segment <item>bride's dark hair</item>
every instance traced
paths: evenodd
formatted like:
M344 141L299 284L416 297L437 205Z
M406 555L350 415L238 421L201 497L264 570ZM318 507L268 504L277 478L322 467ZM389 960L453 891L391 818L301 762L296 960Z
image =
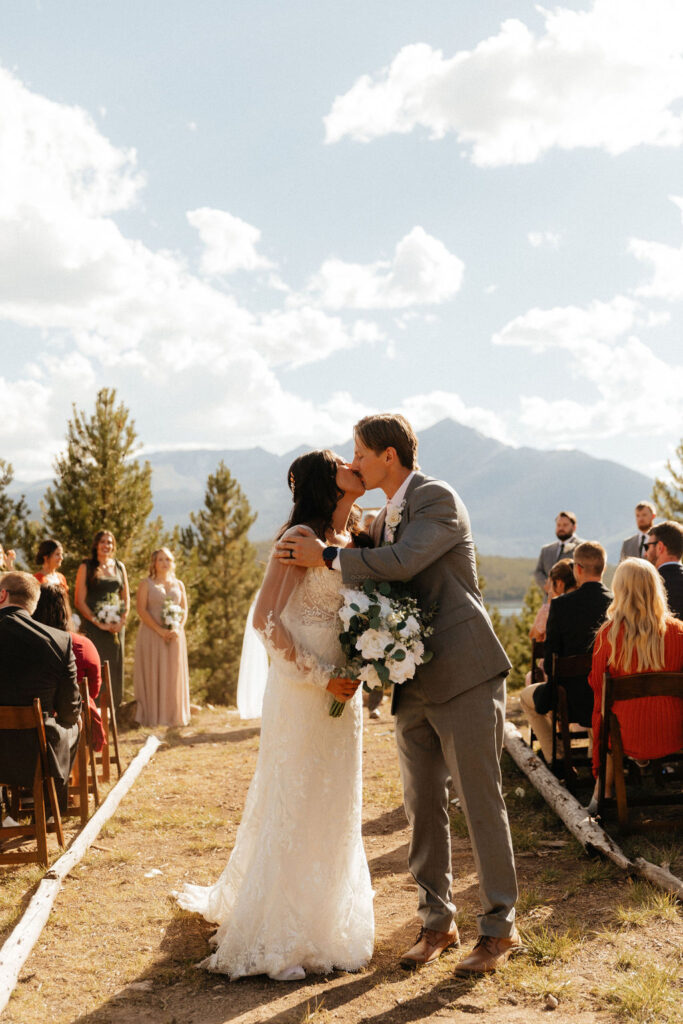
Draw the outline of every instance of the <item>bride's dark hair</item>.
M310 451L296 458L289 467L287 475L288 484L293 496L293 505L289 518L280 531L278 538L291 527L298 525L309 525L321 540L325 540L327 531L332 528L333 516L337 505L344 493L337 485L336 477L339 466L336 456L328 449ZM360 529L361 515L360 510L355 504L350 511L348 527L356 542L364 543L360 539Z

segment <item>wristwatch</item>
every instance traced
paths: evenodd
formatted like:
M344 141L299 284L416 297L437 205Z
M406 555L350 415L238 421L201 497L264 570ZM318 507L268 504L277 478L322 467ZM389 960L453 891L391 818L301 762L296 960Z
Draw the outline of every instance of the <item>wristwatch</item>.
M332 546L328 546L322 551L322 556L326 566L330 570L332 570L334 561L338 555L339 550L338 547Z

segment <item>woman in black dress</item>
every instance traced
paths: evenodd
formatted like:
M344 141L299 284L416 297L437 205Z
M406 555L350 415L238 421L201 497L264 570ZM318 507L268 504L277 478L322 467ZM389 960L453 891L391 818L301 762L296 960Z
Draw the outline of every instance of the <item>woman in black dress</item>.
M82 631L95 645L102 661L109 661L114 702L117 707L123 699L123 678L125 623L129 612L130 600L127 576L125 566L115 558L116 543L113 534L106 530L101 530L94 537L91 557L82 562L77 571L74 600L75 606L82 618Z

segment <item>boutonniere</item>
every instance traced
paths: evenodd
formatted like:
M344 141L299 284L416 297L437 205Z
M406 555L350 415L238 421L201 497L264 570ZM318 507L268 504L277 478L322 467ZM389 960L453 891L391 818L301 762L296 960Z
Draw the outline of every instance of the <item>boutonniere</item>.
M398 526L402 520L403 512L405 501L399 506L388 506L385 519L385 535L387 543L393 543Z

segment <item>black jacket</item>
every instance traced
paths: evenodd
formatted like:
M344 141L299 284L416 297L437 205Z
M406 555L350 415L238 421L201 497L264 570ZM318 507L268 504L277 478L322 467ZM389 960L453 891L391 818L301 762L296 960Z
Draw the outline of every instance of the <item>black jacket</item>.
M676 618L683 620L683 565L680 563L670 563L660 566L659 571L665 585L670 610Z
M546 629L544 668L549 680L551 680L553 654L563 657L591 652L596 633L605 618L606 611L612 599L611 593L599 581L588 581L575 590L556 598L551 602ZM563 684L567 691L570 721L590 727L592 721L593 693L588 682L588 676L584 675L565 680ZM539 713L545 713L553 707L555 699L551 681L534 691L534 703Z
M36 696L40 698L45 720L48 754L49 771L58 783L58 791L66 786L78 737L77 724L81 703L71 637L69 633L35 622L25 609L11 605L0 609L0 705L17 706L30 706ZM32 785L37 751L37 739L19 731L4 732L0 748L0 782L18 785Z

